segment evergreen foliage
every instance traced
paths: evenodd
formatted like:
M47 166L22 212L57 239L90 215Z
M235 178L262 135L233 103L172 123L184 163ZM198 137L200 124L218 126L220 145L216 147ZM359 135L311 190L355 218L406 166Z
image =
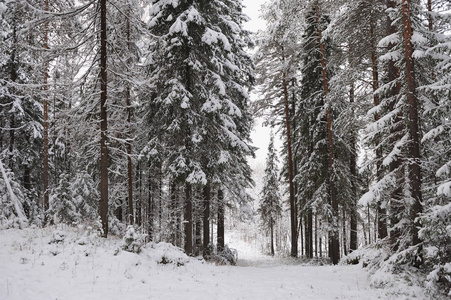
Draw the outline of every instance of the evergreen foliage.
M278 171L278 160L274 145L274 134L271 132L266 161L265 173L262 192L261 190L261 197L260 206L258 210L261 216L262 226L270 235L270 247L271 255L275 255L274 242L274 229L278 220L281 218L282 207Z

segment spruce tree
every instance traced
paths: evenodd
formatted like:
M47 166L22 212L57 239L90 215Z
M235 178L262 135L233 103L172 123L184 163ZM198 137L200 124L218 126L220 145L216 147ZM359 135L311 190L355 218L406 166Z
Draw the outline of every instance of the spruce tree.
M230 187L232 183L231 175L238 175L234 179L244 184L248 179L244 172L249 169L245 160L247 155L252 155L253 150L249 145L249 137L251 120L248 108L248 97L247 90L252 81L252 63L244 49L248 41L247 33L240 28L244 18L242 14L241 1L176 1L169 4L165 1L154 1L150 11L149 27L152 34L159 36L154 46L155 53L152 71L153 94L147 104L147 120L152 129L150 148L160 144L167 150L166 161L167 171L176 185L184 185L187 190L190 185L208 186L213 183L222 182ZM184 206L186 219L183 225L189 229L185 233L185 252L192 254L192 204L191 197L185 197ZM209 204L209 197L205 197L205 209ZM204 223L204 231L208 230Z
M274 145L274 135L271 131L267 154L263 189L261 192L261 197L262 197L258 211L261 217L262 225L265 231L269 232L270 238L270 252L273 257L275 253L274 244L274 229L278 220L281 218L282 207L278 174L278 160Z

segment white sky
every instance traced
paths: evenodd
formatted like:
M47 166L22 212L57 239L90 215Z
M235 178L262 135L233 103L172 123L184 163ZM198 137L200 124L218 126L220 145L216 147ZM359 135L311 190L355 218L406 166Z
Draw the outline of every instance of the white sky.
M264 175L265 161L269 142L270 130L268 127L262 127L262 119L257 119L255 123L254 129L251 134L253 145L259 148L256 152L256 158L249 160L250 165L254 172L254 178L256 185L254 189L249 193L258 199L257 196L260 192L262 188L262 178ZM244 24L244 28L250 31L255 32L265 29L265 22L259 18L261 5L265 3L268 0L243 0L244 8L244 12L251 20ZM251 99L255 99L256 95L251 92ZM276 136L276 148L278 143L279 144Z
M267 1L265 0L243 0L244 9L244 13L249 17L252 19L244 25L245 29L247 29L254 32L260 29L264 29L265 28L265 24L263 20L259 19L261 5L265 3Z
M259 169L264 168L264 164L269 140L270 129L261 126L261 120L256 120L254 129L251 136L252 137L253 145L259 148L256 152L256 159L251 159L250 162L251 167L258 173L259 173ZM259 30L265 30L265 22L259 18L260 12L260 6L267 0L243 0L244 12L251 20L244 24L244 28L253 32L257 32ZM251 93L251 98L255 99L256 95ZM258 176L259 174L253 174Z

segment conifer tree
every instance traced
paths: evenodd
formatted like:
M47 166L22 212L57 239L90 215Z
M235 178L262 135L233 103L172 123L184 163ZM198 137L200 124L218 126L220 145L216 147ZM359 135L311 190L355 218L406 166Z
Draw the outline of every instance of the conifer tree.
M282 210L281 198L280 191L278 173L278 160L274 145L274 135L271 131L267 154L263 189L261 192L261 197L260 206L258 210L261 216L262 226L266 231L269 231L270 239L270 253L273 257L275 253L274 244L274 229L278 220L280 219Z
M275 1L265 6L263 18L267 21L267 29L258 40L259 51L256 55L257 72L262 96L255 104L255 110L261 114L266 113L268 117L268 123L280 126L284 135L286 159L286 167L283 171L287 178L289 189L291 240L291 256L298 257L298 206L296 195L295 181L296 171L294 149L294 138L295 134L294 115L296 108L296 104L292 96L296 94L296 67L298 63L298 31L300 22L292 12L293 6L291 1Z
M147 120L155 134L150 141L149 148L161 143L166 150L167 172L177 185L198 185L203 186L224 181L227 186L232 183L231 174L238 175L235 179L242 183L247 180L245 172L248 167L244 157L252 155L253 150L249 145L249 138L251 119L249 114L247 89L252 81L252 66L250 58L243 50L248 41L247 33L240 28L243 20L241 1L175 1L171 3L164 1L154 1L150 11L150 19L149 26L152 33L158 37L152 73L153 90L154 94L147 104ZM185 252L192 254L192 203L190 197L185 197L184 206L186 219L184 225L189 228L185 233ZM205 209L209 204L209 197L205 197ZM204 230L208 230L205 223Z

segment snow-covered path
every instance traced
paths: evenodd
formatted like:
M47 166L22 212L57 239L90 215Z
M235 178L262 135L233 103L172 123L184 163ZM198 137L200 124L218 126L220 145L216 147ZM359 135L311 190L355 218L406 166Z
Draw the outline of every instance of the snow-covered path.
M157 264L149 259L149 251L139 255L123 251L118 252L115 256L118 241L108 239L101 245L92 246L79 244L80 236L70 231L63 244L49 244L50 233L36 230L12 230L0 231L0 300L7 300L63 300L106 299L110 300L147 299L228 299L394 299L393 295L388 297L383 290L371 288L368 283L366 271L359 266L305 266L297 264L282 265L280 260L267 258L261 255L257 257L247 256L245 251L239 266L217 266L193 260L182 266Z

